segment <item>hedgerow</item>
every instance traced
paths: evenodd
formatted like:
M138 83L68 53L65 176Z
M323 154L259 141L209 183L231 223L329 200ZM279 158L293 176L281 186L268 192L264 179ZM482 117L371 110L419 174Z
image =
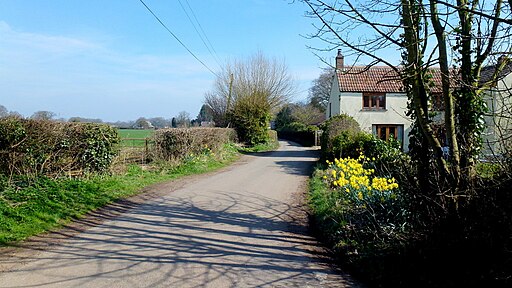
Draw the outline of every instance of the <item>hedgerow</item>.
M103 172L107 170L118 152L119 137L116 130L108 125L88 123L66 123L53 121L26 119L15 117L0 118L0 155L0 173L7 175L22 175L30 177L36 177L42 175L49 177L58 177L62 175L79 175L89 172Z
M202 153L206 149L216 154L225 144L235 142L237 137L235 130L228 128L176 128L174 129L169 129L157 130L153 136L154 146L151 153L154 160L177 161L194 154Z

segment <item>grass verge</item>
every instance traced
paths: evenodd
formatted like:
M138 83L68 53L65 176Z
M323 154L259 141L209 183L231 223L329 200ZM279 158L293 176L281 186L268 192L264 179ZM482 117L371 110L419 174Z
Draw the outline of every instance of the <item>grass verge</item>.
M277 141L268 141L270 142L262 143L249 147L240 147L238 148L239 152L244 153L252 153L267 152L277 150L279 147L279 142Z
M143 187L189 175L209 172L224 167L238 159L239 155L235 146L231 144L225 146L221 153L208 153L188 157L180 165L171 165L167 163L159 163L145 167L137 165L128 166L125 172L115 175L93 175L85 179L57 179L39 178L35 180L29 180L25 178L19 178L8 181L5 177L0 179L0 246L5 246L43 232L56 228L82 216L86 213L119 199L137 194Z

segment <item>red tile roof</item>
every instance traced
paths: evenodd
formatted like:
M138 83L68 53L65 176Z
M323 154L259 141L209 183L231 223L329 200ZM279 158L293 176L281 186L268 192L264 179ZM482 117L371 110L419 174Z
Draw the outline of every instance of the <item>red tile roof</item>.
M403 85L397 72L389 67L376 66L368 68L355 66L353 67L348 67L341 71L337 71L337 75L340 92L370 92L393 93L399 93L404 92ZM433 73L433 80L435 84L431 92L441 92L441 74L439 69L432 69Z

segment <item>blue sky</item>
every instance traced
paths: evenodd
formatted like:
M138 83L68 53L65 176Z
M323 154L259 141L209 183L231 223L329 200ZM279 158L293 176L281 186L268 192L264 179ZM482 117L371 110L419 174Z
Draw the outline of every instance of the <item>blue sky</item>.
M141 116L170 118L182 111L187 111L195 118L203 102L205 92L211 89L215 76L189 54L153 17L138 0L109 1L101 0L30 0L8 1L0 0L0 104L25 116L39 110L54 111L58 117L67 118L75 116L91 118L100 118L106 121L133 120ZM325 65L306 46L323 47L321 43L303 37L314 32L311 19L304 17L306 7L300 3L291 4L289 0L180 0L185 8L191 7L201 26L216 52L211 54L202 42L177 0L145 0L145 2L197 57L215 72L221 68L212 55L216 56L221 64L230 59L244 58L260 50L266 56L285 60L297 84L295 102L307 98L307 90Z

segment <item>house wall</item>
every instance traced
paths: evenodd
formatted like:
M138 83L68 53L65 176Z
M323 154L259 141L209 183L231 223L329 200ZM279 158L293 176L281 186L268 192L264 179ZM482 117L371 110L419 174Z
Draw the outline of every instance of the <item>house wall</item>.
M411 121L405 114L407 107L407 96L403 93L386 93L386 109L383 111L366 111L362 109L362 97L363 93L350 93L346 92L342 93L338 92L338 97L334 97L331 94L331 98L341 98L340 109L340 113L345 113L353 117L360 125L363 131L370 133L373 133L372 129L373 125L386 124L399 125L403 125L404 129L403 146L404 151L408 151L409 139L409 133L411 129Z
M326 119L328 119L333 116L342 114L340 112L340 100L339 96L340 96L338 77L334 76L333 84L331 85L331 89L329 102L326 111Z
M512 73L499 82L496 88L491 90L486 93L485 98L490 113L485 117L486 128L483 135L483 153L485 157L487 155L500 154L506 151L506 146L511 146L512 132Z
M404 129L404 133L403 137L404 141L403 146L404 151L408 151L409 137L412 121L404 114L407 110L407 97L405 93L386 93L386 111L362 111L363 102L362 93L356 93L340 92L338 77L335 76L331 88L330 98L326 112L326 119L344 113L353 117L360 125L364 132L373 133L372 129L373 125L385 124L396 125L403 125Z

